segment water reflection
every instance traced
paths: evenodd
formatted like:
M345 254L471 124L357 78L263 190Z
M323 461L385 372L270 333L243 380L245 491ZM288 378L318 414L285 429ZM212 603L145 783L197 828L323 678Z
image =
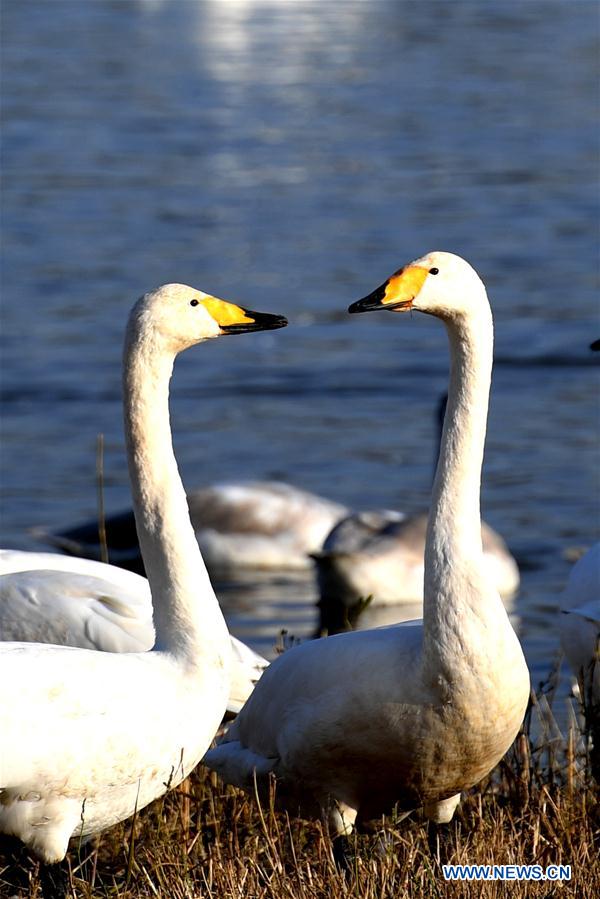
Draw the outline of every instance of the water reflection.
M267 658L274 658L282 641L282 631L292 639L304 640L314 637L317 625L315 582L310 572L298 572L270 573L257 571L242 574L235 580L224 583L214 583L217 595L231 631Z

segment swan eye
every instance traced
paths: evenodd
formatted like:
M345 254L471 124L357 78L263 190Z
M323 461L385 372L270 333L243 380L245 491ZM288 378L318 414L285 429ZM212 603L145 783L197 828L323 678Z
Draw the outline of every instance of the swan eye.
M190 301L190 305L193 307L199 305L199 301L197 299L193 299Z
M439 269L436 267L434 267L429 270L429 274L436 275L439 273Z

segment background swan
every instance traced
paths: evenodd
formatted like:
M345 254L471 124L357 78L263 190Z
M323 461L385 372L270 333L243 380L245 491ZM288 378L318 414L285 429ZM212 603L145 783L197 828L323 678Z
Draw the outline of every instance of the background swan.
M79 647L109 652L143 652L151 649L155 640L150 587L146 578L132 572L100 562L55 554L0 549L0 641L38 642ZM269 662L235 637L231 636L232 659L230 691L226 711L237 714Z
M281 481L247 481L211 485L188 494L189 513L206 566L211 574L223 575L241 568L262 569L311 569L309 554L319 549L330 530L349 510L343 505ZM133 511L127 511L106 517L105 527L109 558L112 563L143 573L143 565L139 549ZM37 537L69 554L95 559L102 559L97 520L54 534L39 528L34 531Z
M362 598L371 597L369 608L383 605L414 604L423 601L424 557L428 515L423 514L404 517L401 513L389 509L355 513L341 520L328 536L321 551L312 555L315 563L322 628L331 634L342 628ZM488 576L502 597L509 601L515 594L519 585L518 567L505 542L492 528L482 521L481 531L484 563Z
M361 600L370 597L369 608L402 603L417 607L423 600L424 556L428 513L406 515L398 511L385 509L350 513L335 524L319 551L313 554L319 597L321 631L332 633L345 629L346 623L353 618ZM482 522L482 540L485 565L501 596L508 600L516 594L520 580L518 566L502 537L487 524ZM438 403L436 414L438 436L435 461L436 465L447 399L445 393Z
M588 718L594 723L597 729L595 742L600 744L600 542L596 543L573 567L560 601L559 624L561 646L569 664L578 680L582 701ZM596 748L600 758L600 745Z
M63 858L71 835L87 836L131 815L185 777L204 753L224 714L229 690L231 645L227 628L206 572L188 516L186 500L172 449L168 405L169 386L175 355L190 346L222 334L281 327L287 323L282 317L249 312L184 285L169 284L141 298L130 314L125 340L123 381L126 443L137 528L153 598L156 645L147 653L102 653L77 648L25 643L0 643L0 832L17 836L43 861L50 864Z
M521 724L529 696L529 676L521 647L483 562L479 506L481 474L492 361L493 330L491 313L483 284L469 264L452 254L435 252L401 269L374 293L350 307L351 313L375 309L414 309L442 318L449 336L451 359L449 397L429 519L425 556L424 616L422 622L342 634L295 646L272 663L220 744L206 754L204 761L231 783L266 796L270 773L278 777L278 798L291 812L326 816L334 834L350 831L358 812L363 817L378 815L397 802L404 810L423 805L426 815L436 822L449 821L464 789L478 782L507 751Z

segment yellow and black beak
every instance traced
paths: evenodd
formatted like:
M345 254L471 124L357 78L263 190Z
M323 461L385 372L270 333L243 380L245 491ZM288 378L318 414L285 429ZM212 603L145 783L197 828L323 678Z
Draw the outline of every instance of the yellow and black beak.
M287 319L283 316L275 314L255 312L211 296L202 302L215 320L224 334L234 334L282 328L288 324Z
M222 331L226 334L235 334L256 331L269 330L281 328L287 326L288 322L285 317L277 314L264 313L247 310L240 307L245 317L245 321L236 322L220 326Z
M420 266L410 265L398 271L379 287L369 295L353 303L348 309L349 314L384 309L398 311L409 310L422 287L428 274L428 270Z

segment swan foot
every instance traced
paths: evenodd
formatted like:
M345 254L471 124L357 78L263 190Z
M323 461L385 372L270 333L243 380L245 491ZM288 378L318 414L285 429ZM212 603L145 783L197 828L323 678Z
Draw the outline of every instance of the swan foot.
M453 853L452 839L451 838L453 829L450 824L436 824L432 821L427 821L427 843L431 857L439 865L447 865Z
M592 775L599 786L600 784L600 701L591 706L586 717L586 723L588 732L591 740L590 751L590 764Z
M323 809L327 827L331 841L333 858L337 868L342 871L348 871L352 869L352 865L355 853L351 850L349 838L353 830L357 814L357 810L340 801L331 800L329 807Z
M425 804L423 808L424 815L428 819L427 832L427 837L430 854L441 865L447 863L451 848L450 839L451 833L449 825L460 800L460 793L443 800Z
M355 856L349 837L345 834L338 834L332 838L331 842L333 859L337 869L341 872L351 872L354 866Z
M68 863L66 859L60 862L52 864L40 863L39 874L42 896L46 899L66 899L70 891L70 872Z
M439 865L443 865L447 863L451 854L451 829L449 824L437 824L431 821L427 821L427 839L430 855Z

